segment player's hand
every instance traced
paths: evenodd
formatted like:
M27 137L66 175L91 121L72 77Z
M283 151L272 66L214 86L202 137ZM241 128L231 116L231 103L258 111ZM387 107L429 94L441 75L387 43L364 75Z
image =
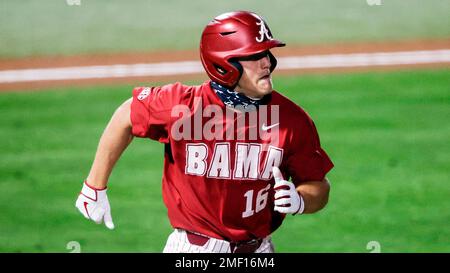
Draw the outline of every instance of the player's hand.
M302 197L297 191L295 186L292 182L284 180L281 172L278 167L273 167L273 174L275 181L274 189L275 193L274 210L286 214L299 214L303 213L304 207L304 202Z
M84 183L81 192L79 195L75 205L85 218L92 220L98 224L104 223L108 229L114 229L114 225L112 219L110 206L106 192L107 190L106 188L102 190L96 189L90 186L85 182Z

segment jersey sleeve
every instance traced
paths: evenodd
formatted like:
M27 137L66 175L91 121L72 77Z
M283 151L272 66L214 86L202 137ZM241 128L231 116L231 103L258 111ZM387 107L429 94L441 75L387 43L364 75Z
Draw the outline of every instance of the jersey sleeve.
M132 124L132 134L137 137L148 138L164 143L169 143L168 134L171 118L171 111L174 105L178 104L180 100L181 84L176 83L159 87L136 87L133 91L133 97L131 105L131 112L130 116Z
M321 148L320 141L315 124L308 114L305 113L305 117L293 133L291 144L292 152L288 155L287 164L289 174L292 178L293 183L297 186L304 181L322 181L325 176L334 166L326 152Z

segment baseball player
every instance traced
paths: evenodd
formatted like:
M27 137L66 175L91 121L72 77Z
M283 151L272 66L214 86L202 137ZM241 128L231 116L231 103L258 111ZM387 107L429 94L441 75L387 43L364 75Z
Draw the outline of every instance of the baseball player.
M317 212L327 204L330 186L326 176L334 165L321 147L317 131L311 118L304 110L273 89L271 74L278 63L271 52L272 48L286 45L274 38L266 22L258 15L252 12L238 11L223 14L213 19L203 30L200 45L201 61L210 79L199 86L186 86L178 83L157 87L138 87L133 90L132 98L124 102L113 115L100 140L92 167L76 202L76 206L85 217L99 224L104 223L109 230L114 228L107 192L108 179L116 162L134 137L148 138L163 143L165 147L162 191L170 222L174 230L169 236L163 252L268 253L275 252L270 236L282 223L286 216Z

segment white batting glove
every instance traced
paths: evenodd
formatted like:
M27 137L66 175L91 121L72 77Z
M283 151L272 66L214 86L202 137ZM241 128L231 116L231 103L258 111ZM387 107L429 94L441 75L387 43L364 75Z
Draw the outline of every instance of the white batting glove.
M301 195L297 191L295 186L292 182L284 180L281 172L278 167L273 167L273 174L275 182L274 188L275 192L274 210L286 214L294 214L294 215L303 213L304 209L304 201Z
M112 219L110 206L107 195L106 193L107 189L99 190L92 187L88 185L85 180L82 188L75 205L85 218L92 220L98 224L104 223L108 229L114 229L114 225Z

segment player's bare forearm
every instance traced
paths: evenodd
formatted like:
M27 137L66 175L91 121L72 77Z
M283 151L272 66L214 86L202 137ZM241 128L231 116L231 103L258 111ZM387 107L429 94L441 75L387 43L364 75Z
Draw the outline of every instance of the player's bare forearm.
M131 110L131 98L117 108L110 121L106 127L100 139L93 164L87 178L87 183L92 186L99 189L105 188L109 177L115 164L118 160L133 138L131 131L130 108Z
M301 194L304 200L305 208L303 213L314 213L320 210L325 207L328 201L329 194L330 190L330 185L327 178L322 181L312 181L302 182L302 184L297 187L297 191Z

